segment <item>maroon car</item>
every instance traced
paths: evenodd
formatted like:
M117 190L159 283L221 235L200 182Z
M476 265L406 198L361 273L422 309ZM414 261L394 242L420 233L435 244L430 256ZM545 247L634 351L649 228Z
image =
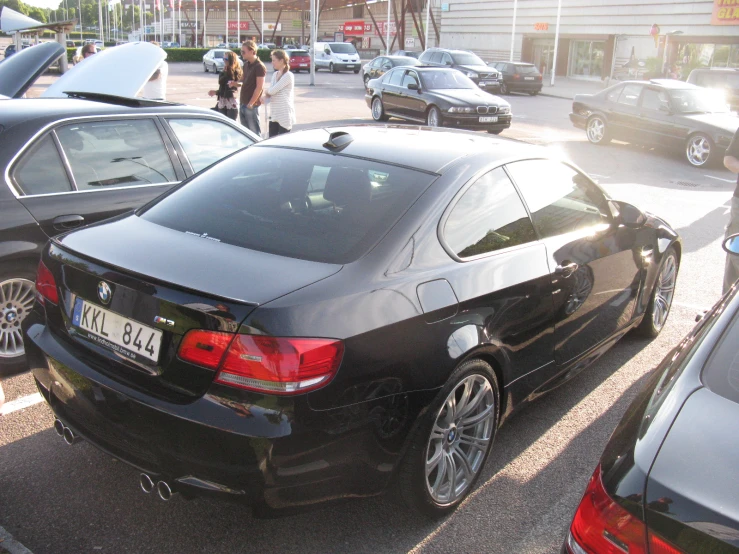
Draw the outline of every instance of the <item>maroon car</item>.
M304 50L289 50L288 54L290 58L290 67L293 72L297 73L303 70L310 71L311 58L308 52Z

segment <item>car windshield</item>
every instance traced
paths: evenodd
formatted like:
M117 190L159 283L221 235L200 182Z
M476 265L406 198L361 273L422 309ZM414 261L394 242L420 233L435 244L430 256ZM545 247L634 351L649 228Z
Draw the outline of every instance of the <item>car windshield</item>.
M454 62L458 65L486 65L483 60L476 55L472 53L455 53L453 56Z
M680 89L669 91L672 103L677 112L686 114L697 113L725 113L729 111L725 98L718 91L703 89Z
M448 70L444 71L429 71L421 73L423 87L428 90L453 89L478 89L477 85L461 72L456 70Z
M217 241L283 256L330 263L348 263L366 253L392 226L435 179L435 175L368 160L362 160L329 153L266 147L250 147L199 175L139 214L145 220L179 231L207 235Z
M357 52L355 48L352 44L344 44L339 43L335 44L330 44L330 48L334 53L349 54L356 54Z

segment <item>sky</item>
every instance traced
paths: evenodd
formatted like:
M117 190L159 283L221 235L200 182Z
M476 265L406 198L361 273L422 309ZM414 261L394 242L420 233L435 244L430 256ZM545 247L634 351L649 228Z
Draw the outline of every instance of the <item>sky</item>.
M38 7L43 8L56 9L60 4L60 0L22 0L26 5ZM68 7L72 7L77 5L76 0L68 0Z

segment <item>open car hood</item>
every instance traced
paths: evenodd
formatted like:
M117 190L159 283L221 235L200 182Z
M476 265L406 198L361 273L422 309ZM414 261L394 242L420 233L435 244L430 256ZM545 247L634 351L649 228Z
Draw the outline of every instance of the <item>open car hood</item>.
M43 72L57 59L65 53L65 48L57 42L47 42L23 49L0 63L0 97L19 98L29 89Z
M158 67L166 58L166 52L153 44L142 42L136 42L108 48L82 61L63 75L43 93L41 97L66 97L65 92L81 92L103 94L124 97L134 97L154 73Z

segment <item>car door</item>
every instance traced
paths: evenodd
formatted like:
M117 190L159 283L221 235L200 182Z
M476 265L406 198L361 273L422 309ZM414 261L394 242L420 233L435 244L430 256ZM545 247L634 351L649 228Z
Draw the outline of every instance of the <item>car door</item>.
M650 144L671 147L678 147L683 145L687 130L686 126L680 125L680 120L673 114L669 96L667 92L656 87L648 86L643 90L640 103L640 122L643 135Z
M382 100L386 112L391 112L399 114L401 107L401 85L405 71L402 67L391 71L384 76L382 83Z
M185 177L184 170L175 156L173 147L161 132L161 127L156 118L87 119L59 126L47 133L24 152L10 170L11 178L20 195L19 200L28 210L48 237L135 209L161 194Z
M404 116L412 119L425 120L426 116L426 103L423 97L421 90L420 80L417 73L412 70L405 70L400 88L399 103L399 113ZM418 87L414 90L407 88L413 85Z
M506 165L506 169L521 192L526 202L538 235L546 246L553 288L552 294L555 313L555 356L558 366L564 366L607 339L631 321L642 278L642 253L637 249L639 231L615 224L606 196L590 179L566 164L556 161L538 159L521 161Z
M214 118L182 114L184 115L164 117L165 126L179 157L183 162L187 177L203 169L236 151L249 146L259 140L257 136L223 118Z
M614 138L617 138L631 142L638 142L643 139L639 116L639 101L644 85L633 83L628 83L623 86L616 102L608 102L607 111L608 125Z
M526 397L544 378L548 371L554 371L553 308L549 271L545 245L538 240L531 221L520 197L504 169L500 167L484 173L463 188L442 217L439 233L444 249L459 263L447 276L459 302L457 330L450 341L450 354L469 342L470 332L476 342L478 335L504 351L511 373L505 377L508 384L522 377L523 382L508 391L519 400Z

